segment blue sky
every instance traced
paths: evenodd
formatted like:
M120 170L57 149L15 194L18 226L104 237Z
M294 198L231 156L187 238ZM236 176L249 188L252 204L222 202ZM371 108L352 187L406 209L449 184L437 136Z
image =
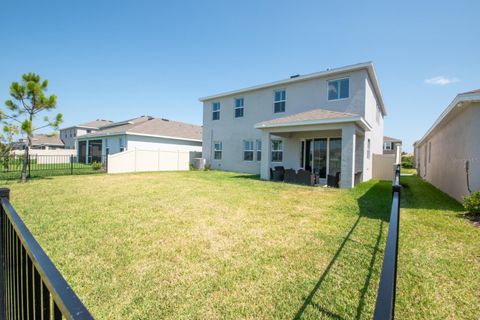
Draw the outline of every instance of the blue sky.
M480 27L478 23L479 1L271 1L106 1L3 1L0 5L0 101L8 99L8 87L12 81L19 80L22 73L33 71L50 81L50 92L58 95L58 111L64 114L64 127L98 118L121 120L145 114L201 124L203 112L198 97L285 78L293 74L304 74L365 61L374 61L388 113L385 124L385 134L403 139L406 150L411 150L411 144L423 134L458 92L480 88Z

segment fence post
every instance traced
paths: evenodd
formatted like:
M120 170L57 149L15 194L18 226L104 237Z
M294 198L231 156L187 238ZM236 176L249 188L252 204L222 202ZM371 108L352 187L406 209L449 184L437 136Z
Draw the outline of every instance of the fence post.
M27 153L27 158L28 174L28 178L32 177L31 176L31 158L30 153Z
M73 164L74 158L73 160L73 155L70 155L70 165L71 175L73 175Z
M6 188L0 188L0 319L6 319L5 293L5 272L4 249L4 243L3 243L5 235L2 233L5 229L3 224L6 223L7 218L3 211L3 207L1 204L1 199L4 198L9 199L10 195L10 189Z

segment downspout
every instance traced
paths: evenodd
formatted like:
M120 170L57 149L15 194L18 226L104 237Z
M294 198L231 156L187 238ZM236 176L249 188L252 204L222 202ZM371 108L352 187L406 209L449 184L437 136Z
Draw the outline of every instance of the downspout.
M470 183L469 178L470 173L469 170L470 172L469 165L469 160L466 160L465 165L466 175L466 179L467 189L469 193L472 193L472 191L470 187Z

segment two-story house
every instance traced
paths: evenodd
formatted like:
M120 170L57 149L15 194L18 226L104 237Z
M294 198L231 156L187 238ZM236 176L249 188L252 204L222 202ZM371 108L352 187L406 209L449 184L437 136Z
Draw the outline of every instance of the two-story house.
M280 166L296 169L302 168L318 174L320 183L326 183L327 175L340 175L340 187L346 188L353 187L356 181L366 181L372 178L372 154L382 154L383 144L383 125L386 112L373 64L367 62L301 76L293 76L288 79L200 98L203 103L203 156L212 169L260 174L262 179L269 179L271 167Z
M109 120L97 119L97 120L82 124L64 128L60 129L60 138L63 142L66 149L76 149L76 141L77 137L99 131L100 127L113 123Z

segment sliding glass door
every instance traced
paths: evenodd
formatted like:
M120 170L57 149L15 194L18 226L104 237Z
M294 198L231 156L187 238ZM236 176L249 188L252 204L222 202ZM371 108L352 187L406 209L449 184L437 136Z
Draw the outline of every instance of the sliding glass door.
M336 175L336 173L341 171L341 138L323 138L319 139L309 139L305 140L304 144L302 143L302 158L305 170L311 171L316 174L322 179L326 179L327 175ZM303 152L305 152L305 156L303 158Z

